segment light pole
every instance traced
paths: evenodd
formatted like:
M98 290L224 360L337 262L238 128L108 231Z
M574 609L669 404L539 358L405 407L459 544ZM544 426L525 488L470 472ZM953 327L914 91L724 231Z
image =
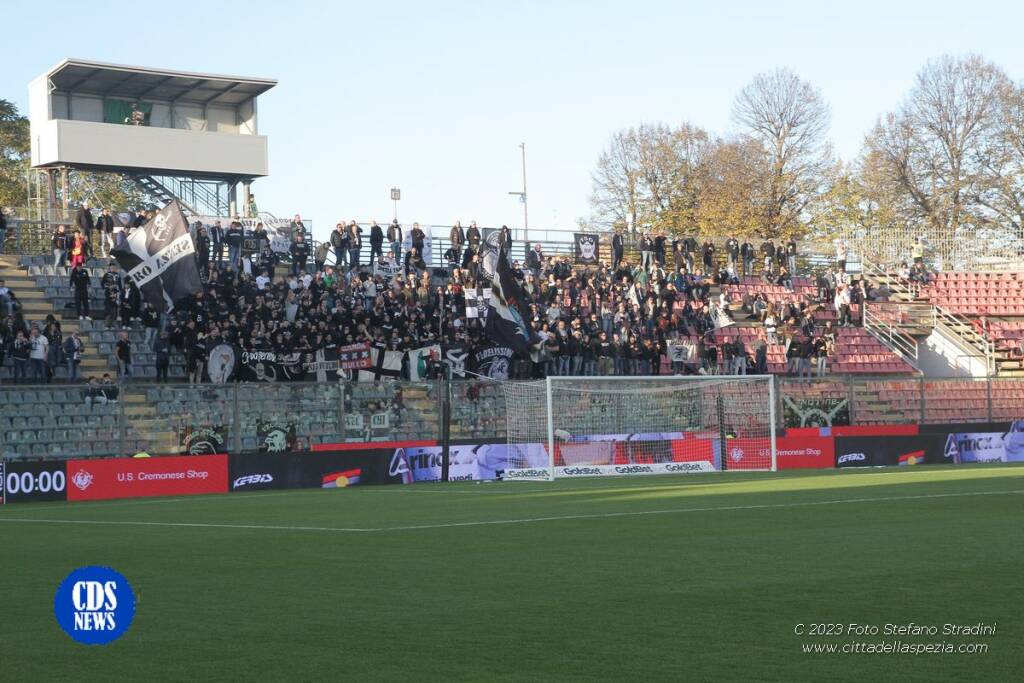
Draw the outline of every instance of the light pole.
M523 205L524 219L524 231L523 238L525 242L529 243L528 230L528 207L527 198L526 167L525 142L519 144L522 155L522 170L523 184L521 192L509 192L510 195L519 196Z
M397 204L401 197L401 192L399 188L392 188L390 192L391 199L394 203L394 218L397 222Z

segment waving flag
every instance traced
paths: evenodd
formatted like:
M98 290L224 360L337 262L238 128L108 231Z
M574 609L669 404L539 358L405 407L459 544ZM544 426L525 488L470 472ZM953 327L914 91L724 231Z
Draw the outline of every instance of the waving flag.
M486 322L486 331L492 340L506 345L519 352L529 353L532 340L531 332L526 322L528 311L525 294L513 275L506 255L503 250L498 250L489 304L490 308Z
M195 248L179 204L175 201L167 205L146 224L133 232L125 241L111 252L125 272L155 309L162 312L171 310L176 302L203 289L194 255Z

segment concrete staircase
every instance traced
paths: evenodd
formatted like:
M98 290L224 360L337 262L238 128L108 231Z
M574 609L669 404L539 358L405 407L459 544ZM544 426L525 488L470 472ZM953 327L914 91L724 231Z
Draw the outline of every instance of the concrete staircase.
M22 305L21 313L29 324L38 323L41 329L45 326L46 316L52 314L60 322L62 331L65 338L74 332L79 331L84 344L84 353L82 362L79 368L80 375L88 377L94 375L99 376L106 372L110 372L107 357L101 354L97 346L90 340L89 335L80 330L78 320L73 311L55 308L54 304L47 299L44 292L19 264L20 257L16 255L1 255L0 260L0 277L15 294ZM63 372L57 378L59 382Z

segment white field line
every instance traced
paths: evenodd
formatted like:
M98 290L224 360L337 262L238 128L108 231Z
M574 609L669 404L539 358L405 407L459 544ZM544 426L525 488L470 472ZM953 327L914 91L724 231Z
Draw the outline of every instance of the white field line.
M843 499L784 503L653 510L579 514L529 518L521 518L382 527L334 527L212 523L164 522L143 521L24 518L0 517L0 522L52 524L192 528L249 530L373 533L498 525L511 525L570 520L615 518L673 514L778 509L832 505L903 501L997 495L1013 495L1024 494L1024 489L1001 491L969 492Z

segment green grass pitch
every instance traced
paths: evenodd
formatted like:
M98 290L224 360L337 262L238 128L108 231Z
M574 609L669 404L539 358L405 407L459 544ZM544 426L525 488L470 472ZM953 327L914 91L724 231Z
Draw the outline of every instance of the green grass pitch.
M733 473L669 477L311 490L77 504L10 505L0 511L0 681L161 681L312 680L504 681L681 680L1018 680L1024 656L1024 466L965 466L755 474ZM123 638L105 647L78 645L59 629L53 615L53 593L68 571L87 564L110 565L128 577L139 599L134 623ZM805 643L879 643L897 638L795 635L796 625L907 624L996 624L996 634L977 637L902 637L905 643L985 643L988 652L940 654L803 653Z

